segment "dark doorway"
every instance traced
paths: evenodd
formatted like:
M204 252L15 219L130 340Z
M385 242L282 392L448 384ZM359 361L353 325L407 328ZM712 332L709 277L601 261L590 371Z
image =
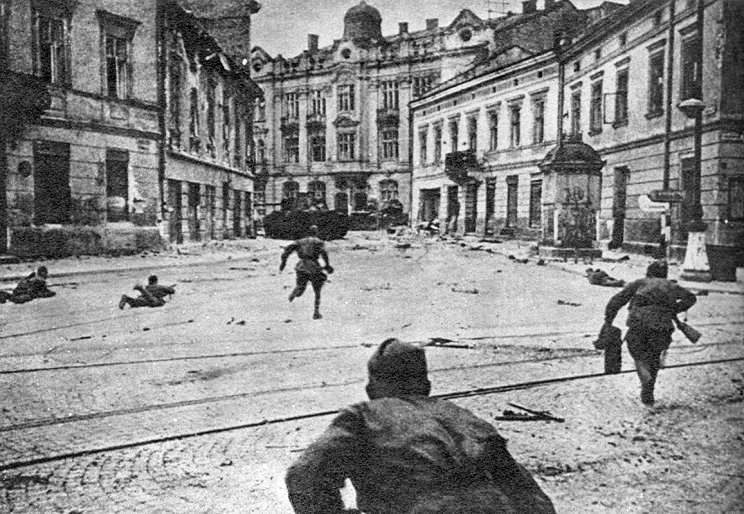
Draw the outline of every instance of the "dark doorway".
M222 227L223 231L223 238L228 240L231 236L231 232L229 228L229 220L230 190L229 183L225 182L224 181L222 189L222 217L223 223Z
M70 176L70 144L53 142L40 141L35 144L34 159L35 164L34 177L34 220L35 224L56 223L65 223L70 221L71 201Z
M109 149L106 153L106 183L107 205L107 218L108 222L125 221L129 219L128 192L128 160L129 156L127 151L115 150Z
M344 192L339 192L335 194L334 201L334 209L344 213L348 213L348 194Z
M486 235L492 235L494 232L494 222L493 218L495 213L496 183L496 178L491 177L486 179L486 194L485 217L485 231Z
M205 185L205 197L207 209L207 232L210 240L214 240L216 236L216 187L211 185Z
M199 208L200 202L200 186L196 183L189 183L188 196L188 222L190 237L190 241L199 241L201 237L200 230Z
M518 175L507 176L507 209L506 226L512 228L516 227L518 216Z
M241 206L242 200L242 192L236 190L233 194L233 231L234 237L238 238L243 236L242 227L242 210Z
M478 183L472 182L465 185L465 208L464 229L466 233L472 233L476 231L477 209L477 199Z
M610 249L621 248L624 240L624 225L626 214L627 184L629 172L628 168L623 166L614 169L613 210L613 223L611 241L609 245Z
M182 210L181 182L176 180L168 180L168 194L167 203L170 208L169 219L169 241L179 244L183 242L183 237L181 220Z

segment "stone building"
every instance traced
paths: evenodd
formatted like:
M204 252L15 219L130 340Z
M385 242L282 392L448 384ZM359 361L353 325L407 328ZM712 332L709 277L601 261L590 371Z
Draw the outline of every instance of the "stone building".
M441 227L453 232L510 235L537 239L541 232L542 173L538 165L557 140L556 114L558 110L558 61L553 49L556 38L576 32L593 11L579 11L569 2L546 2L544 9L537 9L535 2L525 2L523 13L498 19L493 43L488 56L472 67L411 103L413 126L413 215L415 222L428 222L438 217Z
M376 204L380 209L398 199L407 213L410 206L410 130L408 104L437 84L468 68L476 57L485 53L494 32L492 22L482 20L465 8L448 26L440 26L437 19L426 20L426 30L409 31L408 23L400 22L398 34L384 37L381 32L381 16L378 10L363 2L347 10L343 35L329 46L319 47L317 35L308 35L308 49L293 58L271 57L258 46L251 54L252 76L264 91L264 101L256 108L255 131L257 170L256 194L273 210L284 200L287 205L296 203L300 197L346 212L361 211Z
M249 201L252 174L245 149L250 147L252 110L255 96L260 92L248 77L249 68L234 60L227 51L248 52L250 17L259 5L243 1L241 15L225 21L209 0L169 0L126 2L115 0L0 0L0 251L25 256L84 254L133 251L160 246L182 219L190 222L194 198L199 197L197 224L183 231L189 238L243 235L248 224L243 214ZM176 144L177 135L188 144L190 117L168 101L180 95L167 96L166 78L176 83L166 71L177 69L172 58L181 59L183 86L198 87L198 102L199 152ZM224 193L231 198L227 213L220 218L222 225L199 222L209 218L210 208ZM182 188L182 195L172 195L173 204L166 203L166 178L198 185ZM208 85L214 83L218 96L209 117L205 114ZM235 45L225 51L207 28ZM183 206L177 222L172 215L180 200ZM190 90L184 93L182 108L188 110ZM211 134L211 122L220 127Z
M18 255L57 255L140 248L158 244L159 209L158 184L159 153L156 6L153 2L132 3L113 0L82 2L71 0L1 0L0 5L0 79L3 89L3 120L0 138L0 252L8 249ZM30 98L37 100L35 106L28 106Z
M165 16L166 49L164 53L166 81L165 92L165 198L164 227L170 242L194 241L240 237L253 234L253 146L252 123L255 100L262 93L249 77L249 67L243 64L241 55L248 56L250 16L259 10L257 2L243 2L238 5L201 0L182 0L179 4L170 3Z
M585 29L574 35L568 26L553 25L556 44L524 49L525 36L514 38L515 48L494 49L485 63L480 63L412 103L414 155L413 204L415 219L455 220L452 204L464 207L456 218L458 232L513 234L536 238L547 244L565 243L565 232L557 213L573 200L562 197L550 170L558 159L571 159L575 168L594 168L586 177L581 203L586 210L584 244L653 253L660 251L661 242L671 240L671 255L684 255L688 223L693 216L696 196L700 201L711 265L722 277L732 278L734 264L742 265L744 246L743 135L744 75L741 2L722 0L704 0L702 59L694 55L702 40L696 27L697 0L636 0L625 6L603 4L598 9L577 12L587 17ZM703 103L701 180L696 179L694 155L694 123L680 108L681 103L701 94ZM565 2L548 2L540 12L547 22L547 13L558 8L570 13L572 6ZM664 216L660 216L661 201L672 200ZM701 80L696 80L695 71L702 61Z

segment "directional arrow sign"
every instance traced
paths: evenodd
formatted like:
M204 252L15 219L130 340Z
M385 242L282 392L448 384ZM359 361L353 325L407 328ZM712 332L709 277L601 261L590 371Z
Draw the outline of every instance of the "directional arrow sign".
M666 190L653 190L648 196L653 202L657 202L674 203L682 202L684 198L680 191Z
M648 195L640 195L638 201L639 207L643 212L650 213L659 213L669 211L670 203L656 202L651 200Z

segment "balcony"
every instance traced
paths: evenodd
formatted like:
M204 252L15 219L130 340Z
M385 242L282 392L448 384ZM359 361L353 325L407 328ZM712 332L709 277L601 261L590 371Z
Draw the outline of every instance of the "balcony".
M471 173L481 171L481 167L477 160L475 153L470 150L453 152L446 154L444 171L448 178L456 183L461 183L465 182L472 177Z
M324 129L326 125L326 118L325 114L315 113L308 113L306 119L306 125L309 131L321 129Z
M400 116L400 110L395 108L386 108L385 107L377 109L377 124L380 125L389 126L393 125L396 126L399 124Z
M281 117L281 125L280 129L282 133L295 133L299 132L299 122L298 118L294 117Z

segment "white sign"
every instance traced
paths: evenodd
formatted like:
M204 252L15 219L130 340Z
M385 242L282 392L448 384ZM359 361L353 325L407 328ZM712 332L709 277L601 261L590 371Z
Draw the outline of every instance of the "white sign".
M639 207L643 212L650 213L659 213L668 212L670 204L661 202L655 202L650 199L648 195L640 195L638 201Z

